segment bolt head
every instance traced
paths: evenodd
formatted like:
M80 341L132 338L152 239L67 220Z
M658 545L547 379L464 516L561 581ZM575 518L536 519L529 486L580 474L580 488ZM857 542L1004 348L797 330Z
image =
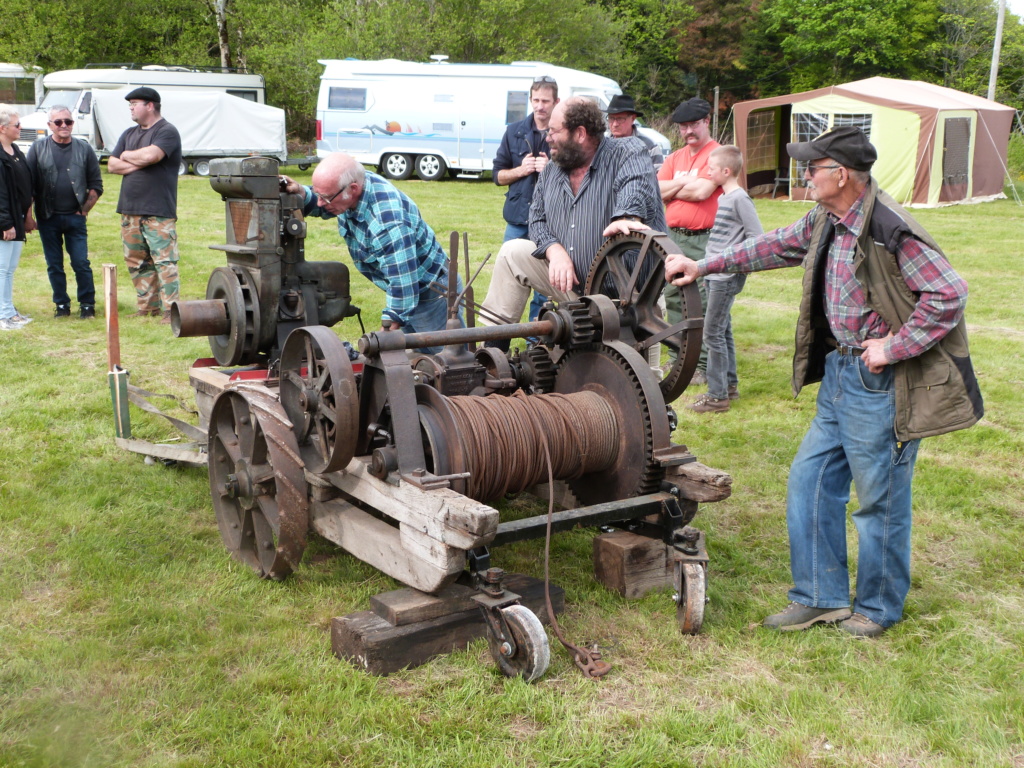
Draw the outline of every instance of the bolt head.
M512 649L511 645L507 642L503 642L500 647L500 652L503 657L510 657L512 653Z

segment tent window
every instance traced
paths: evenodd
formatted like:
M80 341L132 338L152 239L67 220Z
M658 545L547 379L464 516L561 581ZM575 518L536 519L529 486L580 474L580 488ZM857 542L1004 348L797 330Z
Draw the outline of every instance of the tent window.
M825 113L793 113L793 137L795 142L804 142L813 140L823 133L828 129L829 114ZM794 166L789 177L797 181L795 185L805 186L804 175L807 163L800 161L794 161Z
M747 116L747 155L745 159L746 170L748 174L760 171L775 170L777 166L776 155L776 109L754 112Z
M872 114L834 114L833 128L846 127L856 127L862 130L870 140L871 136Z

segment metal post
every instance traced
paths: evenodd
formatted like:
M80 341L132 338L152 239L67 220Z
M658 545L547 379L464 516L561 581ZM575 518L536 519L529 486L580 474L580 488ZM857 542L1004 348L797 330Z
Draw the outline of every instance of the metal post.
M120 355L116 276L118 267L112 264L102 264L104 285L108 370L108 382L110 387L114 416L116 438L131 438L128 390L128 373L120 366Z

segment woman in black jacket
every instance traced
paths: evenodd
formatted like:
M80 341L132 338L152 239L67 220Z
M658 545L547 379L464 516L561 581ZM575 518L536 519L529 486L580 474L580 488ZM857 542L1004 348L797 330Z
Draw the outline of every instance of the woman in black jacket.
M27 233L36 228L31 213L32 192L31 177L23 153L14 143L20 137L20 118L18 112L10 105L0 105L0 232L2 236L0 243L0 330L16 330L24 326L31 319L18 314L13 304L13 276L19 261Z

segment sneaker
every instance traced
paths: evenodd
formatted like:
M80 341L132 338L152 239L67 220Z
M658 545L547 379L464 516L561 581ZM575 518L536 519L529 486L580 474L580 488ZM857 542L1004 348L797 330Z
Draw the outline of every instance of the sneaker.
M730 385L728 388L728 400L736 400L740 398L740 396L737 385Z
M13 318L0 319L0 331L5 331L18 330L24 327L24 324L18 323L13 320Z
M96 317L95 307L91 305L82 305L80 308L79 319L92 319Z
M885 632L886 628L876 623L860 613L855 613L839 625L844 631L855 637L870 638L879 636Z
M33 321L31 317L23 315L17 313L9 319L23 326Z
M54 317L57 318L70 317L71 313L71 309L70 305L62 304L57 304L55 308Z
M851 617L851 611L847 608L816 608L804 605L794 601L781 612L768 616L763 622L764 627L780 631L789 631L804 630L815 624L822 623L833 623L843 621Z
M702 386L707 384L706 372L699 369L697 369L693 374L690 381L690 385L697 386Z
M730 409L729 399L713 398L706 394L698 397L695 402L687 406L688 409L698 413L721 412L726 412Z

